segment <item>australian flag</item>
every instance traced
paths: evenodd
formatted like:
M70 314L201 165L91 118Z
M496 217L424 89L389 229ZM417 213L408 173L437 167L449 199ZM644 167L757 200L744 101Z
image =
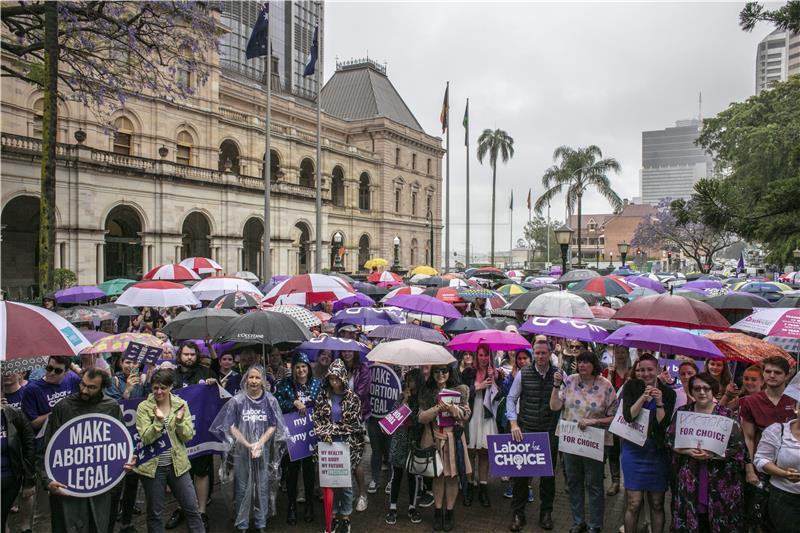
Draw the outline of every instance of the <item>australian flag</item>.
M304 69L303 76L306 77L311 75L315 73L315 67L318 57L318 31L319 27L316 25L313 37L312 44L307 61Z
M269 51L269 2L264 2L258 17L255 23L249 40L246 49L246 58L250 59L268 55Z

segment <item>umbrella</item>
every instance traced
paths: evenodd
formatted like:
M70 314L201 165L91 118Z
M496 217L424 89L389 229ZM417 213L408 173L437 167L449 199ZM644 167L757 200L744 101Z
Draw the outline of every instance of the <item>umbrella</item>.
M235 311L225 308L206 308L197 310L185 311L179 314L162 329L164 333L175 339L181 340L188 339L203 339L215 337L226 324L240 316Z
M327 275L334 277L336 277L342 279L348 283L352 285L355 281L353 278L341 272L332 271ZM287 279L291 276L286 276L286 280ZM274 280L275 276L273 276Z
M517 270L511 270L505 273L508 278L524 278L525 274L523 271Z
M738 291L767 292L786 292L793 291L791 287L783 283L775 282L749 282L745 281L734 285L733 289Z
M646 287L636 286L631 292L624 296L630 301L640 297L657 295L665 292L663 289L659 292Z
M629 269L627 264L623 267L621 267L614 269L611 273L611 275L621 276L625 276L625 277L634 275L634 272Z
M800 338L800 308L755 308L753 314L732 325L730 329L735 329L757 333L762 335L769 336Z
M383 309L378 309L367 307L356 307L344 309L338 312L330 319L330 323L342 325L376 326L402 323L402 319L393 313Z
M249 271L237 271L234 275L234 277L240 278L255 284L259 282L259 279L257 275Z
M228 293L240 292L247 293L255 298L262 299L263 295L256 286L249 282L240 278L232 277L208 277L192 286L191 290L199 300L204 301L214 300Z
M613 319L591 319L587 321L590 325L598 326L610 332L615 331L627 325L631 325L634 323L631 322Z
M497 330L492 328L460 334L454 337L446 346L452 350L476 351L480 345L487 345L492 351L505 350L530 349L531 345L530 342L518 333L514 332Z
M497 292L504 296L508 298L513 298L526 293L530 291L521 285L517 284L508 284L502 286L497 289Z
M298 351L304 353L309 356L310 361L315 361L320 351L327 350L334 352L339 351L354 351L363 356L367 354L370 350L366 345L354 340L328 336L316 337L304 342L297 347Z
M405 310L419 313L425 315L430 315L439 316L447 318L459 318L462 316L453 305L422 294L416 295L409 295L399 294L383 302L389 306L395 306Z
M697 291L689 289L690 290L675 290L673 294L676 296L680 296L685 298L692 299L698 301L705 302L709 297L702 291Z
M786 351L791 353L800 354L800 337L796 338L785 337L775 336L766 336L763 340L770 343L774 344L782 348Z
M570 290L583 290L597 293L604 296L611 295L624 295L631 292L632 288L624 282L609 276L600 276L579 281L570 287Z
M608 296L610 297L606 297L606 299L611 306L612 309L617 310L623 307L626 304L620 298L614 297Z
M577 320L547 317L533 317L520 327L521 332L533 334L538 334L586 342L605 342L606 337L609 335L609 331L604 327L581 320Z
M266 302L274 304L291 304L306 305L328 301L334 301L352 295L355 291L349 283L338 277L316 274L304 274L291 277L275 286L264 298Z
M382 258L374 258L366 261L363 266L365 270L371 270L388 266L389 265L388 261Z
M108 333L103 331L89 330L79 329L80 333L92 344L104 338L108 337L112 335L112 333Z
M360 307L374 307L375 303L373 299L366 295L359 292L355 294L339 300L333 303L332 311L336 312L342 309L355 306Z
M723 288L723 284L721 281L713 280L696 280L694 281L690 281L681 286L684 289L719 289Z
M80 353L86 354L112 352L124 352L131 341L153 347L164 348L164 343L159 339L153 335L142 333L125 332L105 337L95 342Z
M581 298L589 305L597 305L607 301L603 296L598 293L590 291L580 290L569 290L569 292Z
M111 303L106 303L95 306L98 310L99 309L105 310L110 312L117 317L126 317L137 316L139 315L139 311L130 306L124 305L119 304L115 302Z
M579 296L569 292L563 291L558 292L547 292L536 297L525 310L524 315L530 315L569 318L594 318L588 304Z
M453 355L444 347L415 339L405 339L380 343L367 355L367 359L372 362L404 366L439 365L448 365L455 362Z
M373 298L381 297L385 296L388 292L386 288L376 286L369 283L361 282L354 282L352 285L354 289L358 292L369 296Z
M271 276L270 281L270 283L276 284L276 285L281 282L289 279L293 276L289 275L276 274L276 275Z
M233 341L240 344L255 345L290 345L299 344L311 338L308 328L302 323L293 317L283 313L270 310L266 311L259 310L242 315L228 323L217 335L216 341Z
M466 287L470 286L467 281L457 278L450 278L438 276L430 277L415 282L415 284L427 287Z
M389 290L389 289L400 286L404 286L403 281L398 281L393 280L389 281L382 281L377 283L376 286Z
M450 287L432 287L425 290L422 294L435 298L441 301L453 304L459 303L463 304L464 302L458 289Z
M106 293L97 287L93 286L76 286L60 290L55 293L55 299L59 304L70 303L82 303L107 297Z
M707 304L696 300L674 296L667 294L662 294L655 296L647 296L635 299L616 312L615 318L642 324L678 327L690 329L706 329L722 331L727 330L730 324L719 312Z
M108 296L117 296L120 294L132 284L136 283L136 280L119 278L106 281L97 286Z
M0 361L4 361L3 368L4 372L22 370L23 360L15 364L11 360L55 355L74 356L90 345L89 341L71 324L67 320L53 312L37 306L4 301L0 301Z
M658 293L664 293L665 291L664 287L660 282L649 277L640 276L636 275L632 275L625 278L625 283L626 283L632 286L636 286L646 288L654 291Z
M463 333L492 329L505 329L496 327L485 318L467 317L463 317L458 319L448 321L442 328L443 331L449 335L455 335Z
M597 306L590 306L590 309L595 318L599 318L610 319L616 314L615 310L609 307Z
M583 269L576 269L567 272L559 277L555 283L564 285L575 282L593 278L596 277L600 277L599 273L593 270Z
M380 301L385 303L388 300L398 295L414 295L421 294L426 290L421 287L399 287L389 291L386 295L382 297Z
M700 273L698 272L694 272L685 275L687 281L707 280L720 281L719 277L713 275Z
M689 356L699 358L718 359L725 358L722 353L708 338L665 326L649 325L632 325L621 328L609 335L605 340L605 344L619 345L655 351L663 353Z
M413 324L395 324L389 325L379 326L367 334L367 338L376 339L393 340L412 339L439 344L446 344L449 340L437 330Z
M767 300L757 295L745 292L728 292L730 293L715 296L706 300L706 303L716 309L731 322L735 322L744 318L752 313L753 308L758 307L770 308L773 305Z
M227 309L231 310L240 309L251 309L258 308L260 303L260 299L251 294L246 292L237 291L232 293L223 294L212 301L208 306L209 308L220 309Z
M800 294L792 294L790 295L786 295L776 302L775 301L774 307L785 308L796 308L800 307Z
M135 284L124 291L115 302L119 304L135 307L169 307L186 305L191 306L200 305L200 302L190 289L180 284L166 281L146 281Z
M525 311L532 301L537 297L542 294L550 292L557 292L557 289L547 288L539 288L518 296L504 308L513 311Z
M95 307L77 306L57 310L56 313L72 323L92 322L97 321L112 320L116 317L112 313L107 310L101 309Z
M729 360L741 361L752 364L759 363L765 358L773 356L780 356L788 360L793 367L795 362L789 353L785 350L777 345L753 337L742 333L727 332L715 333L707 333L705 336L711 340Z
M470 271L467 277L475 277L489 279L507 279L506 275L501 269L493 267L486 267L482 268L478 268Z
M408 283L411 284L415 284L420 282L421 281L429 278L433 276L430 275L424 274L415 274L408 279Z
M402 283L402 278L397 274L393 272L389 271L385 271L381 272L373 272L367 277L367 281L371 283L386 282L391 282Z
M180 264L181 265L194 271L200 274L215 274L215 273L223 270L220 264L208 258L198 257L193 257L182 260Z
M322 323L321 319L308 309L298 305L286 304L272 306L269 310L273 312L287 315L295 319L307 328L318 326Z
M419 274L433 276L438 275L438 271L434 268L430 266L422 265L414 268L410 273L412 276Z
M159 280L178 281L199 280L200 276L189 268L179 264L167 264L165 265L157 266L146 273L143 277L144 280Z
M538 285L552 284L557 281L557 277L547 276L532 276L525 279L525 283L530 283Z
M498 293L489 289L483 288L467 287L463 287L458 289L458 293L462 299L467 300L474 300L478 298L489 299L498 296Z

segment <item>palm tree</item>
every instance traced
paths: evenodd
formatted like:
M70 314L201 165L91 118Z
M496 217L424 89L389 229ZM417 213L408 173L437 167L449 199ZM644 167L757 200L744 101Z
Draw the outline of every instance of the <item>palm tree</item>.
M608 200L615 212L621 211L623 203L618 195L612 188L607 174L611 172L619 173L621 169L619 162L613 158L602 159L602 150L594 144L584 148L574 149L568 146L560 146L554 151L553 158L557 163L560 158L560 163L549 168L542 177L542 181L545 191L537 200L534 207L536 213L540 215L545 208L557 194L561 193L563 187L567 187L566 196L567 208L570 213L574 212L576 205L578 218L577 236L578 250L578 265L582 262L581 236L582 197L588 188L594 187Z
M489 163L493 170L492 185L491 226L491 263L494 267L495 257L495 205L496 183L496 172L498 157L499 156L504 164L514 156L513 139L505 131L498 129L493 130L489 129L485 129L478 139L477 156L481 164L488 153Z

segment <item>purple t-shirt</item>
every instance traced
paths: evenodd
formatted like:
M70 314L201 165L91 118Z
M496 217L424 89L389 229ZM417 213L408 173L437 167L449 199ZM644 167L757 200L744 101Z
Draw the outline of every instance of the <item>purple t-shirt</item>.
M10 465L10 457L8 448L7 429L6 417L4 413L0 412L0 476L4 479L13 475Z
M337 423L341 421L343 417L343 414L341 404L343 399L343 395L333 393L332 398L331 423Z
M68 371L61 383L57 385L46 382L42 379L30 382L26 387L22 402L22 409L26 416L31 420L45 414L49 414L52 410L53 406L66 397L78 392L81 379L78 375L71 371Z
M22 404L24 393L26 386L21 386L16 392L12 393L4 394L4 396L8 404L19 409L22 409Z

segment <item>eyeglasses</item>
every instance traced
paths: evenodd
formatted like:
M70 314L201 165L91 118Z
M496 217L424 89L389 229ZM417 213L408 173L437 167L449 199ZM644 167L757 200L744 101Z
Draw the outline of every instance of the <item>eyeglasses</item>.
M692 389L695 392L709 393L713 390L712 389L711 387L703 386L697 386Z
M432 372L434 374L449 374L449 372L450 372L448 368L435 368L437 369L433 369Z
M65 369L48 365L45 369L47 373L53 373L57 375L59 375L65 372Z

